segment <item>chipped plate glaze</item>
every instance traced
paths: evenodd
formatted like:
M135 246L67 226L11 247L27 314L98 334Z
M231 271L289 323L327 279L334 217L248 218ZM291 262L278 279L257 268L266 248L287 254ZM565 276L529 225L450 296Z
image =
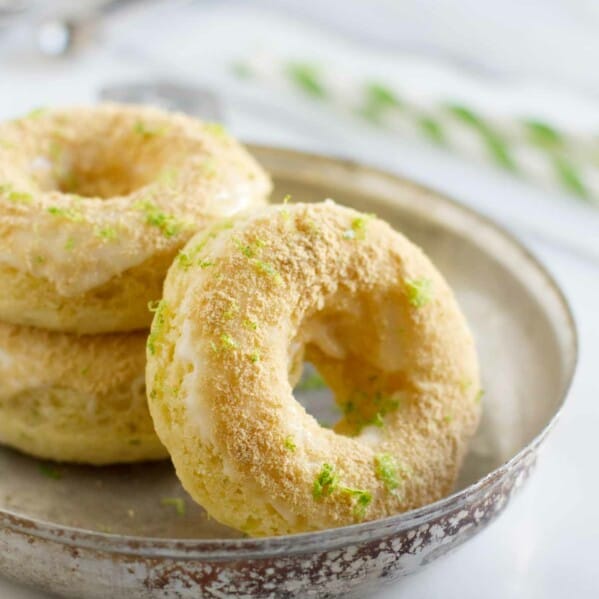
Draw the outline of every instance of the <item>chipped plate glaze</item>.
M353 163L274 148L256 147L253 152L276 178L275 202L290 192L295 200L314 201L328 197L382 217L423 247L451 283L475 333L480 354L485 395L483 421L469 453L454 494L434 504L386 519L322 532L267 539L247 539L212 520L186 497L168 463L99 468L44 464L6 449L0 449L0 574L69 597L128 599L155 597L182 598L241 596L246 597L364 597L384 584L414 572L472 537L504 510L535 464L538 451L561 408L577 361L575 330L568 306L552 279L531 255L510 236L479 215L431 191L400 178ZM327 390L298 392L298 398L323 421L336 417Z

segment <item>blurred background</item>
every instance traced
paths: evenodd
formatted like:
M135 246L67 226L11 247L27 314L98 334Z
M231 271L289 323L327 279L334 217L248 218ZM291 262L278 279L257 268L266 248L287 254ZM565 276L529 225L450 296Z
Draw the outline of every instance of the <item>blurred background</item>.
M516 508L464 549L401 588L412 597L432 597L443 583L444 597L473 596L479 588L486 597L563 597L565 584L576 597L597 596L596 543L599 539L598 484L589 484L589 473L594 472L599 422L599 383L595 372L599 347L599 8L598 0L329 0L325 2L305 0L120 0L104 1L0 0L0 118L11 118L43 106L84 103L107 99L147 101L180 108L210 120L222 120L230 131L245 141L285 146L351 158L396 172L438 189L498 220L524 241L558 279L572 303L581 335L581 362L571 401L537 474Z
M141 0L0 0L0 114L8 118L44 105L94 101L101 97L158 101L156 91L135 85L164 83L203 88L192 100L189 91L166 87L167 100L210 119L224 120L231 131L244 139L344 155L391 169L438 187L502 220L516 231L554 242L593 261L599 262L599 71L599 4L592 0L507 0L497 3L463 0L335 0L324 2L293 0L222 1Z

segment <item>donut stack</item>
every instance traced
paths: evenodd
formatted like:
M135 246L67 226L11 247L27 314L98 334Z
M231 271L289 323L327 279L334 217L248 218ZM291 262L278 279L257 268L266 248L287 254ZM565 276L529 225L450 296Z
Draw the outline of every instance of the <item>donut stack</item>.
M268 177L248 153L219 126L151 108L111 105L96 107L37 111L23 118L0 125L0 385L0 442L45 459L100 464L156 459L168 456L156 435L147 408L145 386L145 349L154 304L160 299L165 273L175 258L184 266L190 256L176 254L191 236L218 220L226 227L226 219L237 211L265 203L271 187Z

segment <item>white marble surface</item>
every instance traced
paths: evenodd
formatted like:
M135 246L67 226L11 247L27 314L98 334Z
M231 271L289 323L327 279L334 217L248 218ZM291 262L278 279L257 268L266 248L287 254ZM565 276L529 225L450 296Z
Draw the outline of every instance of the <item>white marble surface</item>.
M205 40L178 39L178 19L198 19L197 28L214 16L213 7L175 11L171 3L161 14L170 18L164 32L156 15L132 20L113 24L93 49L71 61L49 63L19 49L18 40L26 38L23 30L0 39L0 118L11 116L40 105L94 100L102 83L167 75L207 84L220 93L230 129L245 139L303 148L352 157L396 171L444 191L501 221L526 242L560 282L571 302L580 332L580 363L571 396L558 425L546 444L534 476L506 512L490 527L453 554L430 565L426 570L381 592L380 599L443 597L449 599L561 598L567 595L581 599L599 597L599 482L595 474L599 452L599 376L597 372L599 345L599 212L566 198L547 194L498 172L465 163L438 150L395 139L343 119L336 121L308 102L290 105L245 88L222 73L222 55L235 56L235 39L228 38L226 49L213 47L219 31L207 33ZM14 599L40 599L48 595L0 581L0 597ZM187 54L192 46L205 63L193 63ZM240 28L239 14L231 16L231 29Z

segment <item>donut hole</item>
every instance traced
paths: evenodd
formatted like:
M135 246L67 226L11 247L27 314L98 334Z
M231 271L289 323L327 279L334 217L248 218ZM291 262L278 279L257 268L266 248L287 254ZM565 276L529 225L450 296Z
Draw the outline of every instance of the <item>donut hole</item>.
M35 183L43 191L56 191L67 194L75 194L82 197L104 199L131 194L158 180L172 177L176 166L181 164L186 153L185 143L175 143L165 127L159 124L145 124L133 121L115 127L111 121L90 123L90 131L79 131L75 134L61 134L59 130L50 141L41 141L30 160L29 167Z
M294 393L305 408L321 425L332 428L338 434L354 437L383 427L387 418L405 406L410 395L409 378L405 373L402 347L407 341L404 337L406 315L395 297L380 297L373 293L370 298L361 300L342 294L326 303L332 308L322 310L306 319L299 328L302 342L296 341L302 355L307 361L302 378Z
M307 413L314 417L321 426L327 428L332 428L339 419L341 414L336 403L332 392L323 378L313 364L309 362L304 362L300 379L294 387L293 392L295 398L305 409Z

